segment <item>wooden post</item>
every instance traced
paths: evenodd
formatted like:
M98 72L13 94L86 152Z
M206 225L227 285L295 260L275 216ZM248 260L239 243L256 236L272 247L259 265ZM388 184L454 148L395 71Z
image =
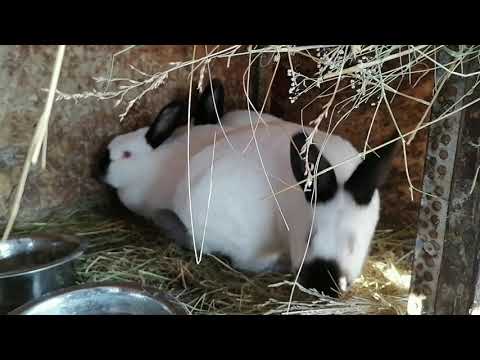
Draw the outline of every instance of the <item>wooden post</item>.
M423 185L423 191L438 196L435 198L423 195L420 206L412 280L408 305L408 314L467 314L479 312L480 300L480 280L478 276L478 267L480 263L480 222L479 211L480 185L469 195L476 170L480 163L480 148L474 145L480 143L480 103L476 103L470 107L432 126L429 130L428 146ZM477 77L464 78L452 75L445 85L432 109L432 119L437 118L449 108L472 87ZM480 96L479 87L456 105L456 109ZM466 64L465 73L479 70L478 60L473 60ZM443 52L437 61L445 64L454 59L448 54ZM437 73L437 83L444 70L439 69ZM462 71L459 66L456 71Z

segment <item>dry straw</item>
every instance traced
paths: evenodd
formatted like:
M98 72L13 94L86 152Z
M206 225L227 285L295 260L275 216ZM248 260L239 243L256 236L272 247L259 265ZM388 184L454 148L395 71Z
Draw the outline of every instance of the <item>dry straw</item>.
M210 50L205 45L205 55L173 63L153 74L149 74L130 64L136 78L113 77L114 58L128 51L135 51L138 45L131 45L113 55L108 76L94 78L99 85L104 84L104 90L95 89L76 94L68 94L56 89L65 47L61 45L58 51L45 111L36 128L3 238L7 238L15 219L32 159L36 160L42 143L44 164L49 114L53 100L53 91L57 94L57 101L73 100L77 102L89 98L104 100L115 100L114 107L124 104L124 110L120 115L120 121L124 119L135 104L150 92L157 90L167 82L171 73L183 69L190 69L190 84L189 99L191 99L193 78L196 71L200 71L200 82L198 86L202 87L206 77L211 82L211 65L216 61L226 60L229 67L232 57L248 57L248 65L243 77L243 87L249 113L259 115L255 124L250 115L252 131L251 143L256 144L255 134L265 107L266 99L260 109L256 108L250 98L250 68L255 62L267 59L275 64L274 77L277 73L278 65L282 56L289 62L288 75L291 82L289 101L294 102L314 89L321 92L301 110L302 114L315 101L326 100L321 112L310 124L314 130L309 137L306 146L302 151L306 153L322 123L328 121L328 135L321 148L323 150L329 138L341 123L351 116L361 105L370 104L375 110L362 151L358 156L363 157L397 140L401 140L407 181L413 198L413 191L421 191L413 186L409 174L406 148L414 139L417 132L445 119L467 108L480 100L471 98L472 91L480 84L479 71L466 72L467 65L480 62L480 46L462 46L452 49L446 45L346 45L332 46L328 45L296 46L290 45L248 46L235 45L226 47L216 46ZM476 77L476 80L460 99L436 118L426 122L432 106L446 82L453 76L459 76L466 79ZM402 133L390 104L396 96L401 96L425 106L424 113L414 130ZM377 112L381 105L385 106L398 133L398 137L373 148L368 144ZM414 87L431 71L438 75L431 101L416 98L399 89L408 82L408 87ZM313 74L303 73L294 66L294 57L305 57L316 63L317 69ZM287 312L312 312L312 301L305 304L294 303L291 295L286 307ZM306 180L310 182L316 177L355 158L353 157L320 172L311 169ZM180 267L179 271L184 282L193 269ZM88 274L105 259L99 257L89 264ZM438 61L440 52L446 52L451 58L446 64ZM265 196L275 198L276 194L295 188L296 184L275 192L271 188L271 194ZM133 261L131 256L124 253L121 262ZM283 311L284 302L278 300L276 311ZM343 100L337 101L341 93L348 94ZM197 266L202 255L200 250L200 256L195 252ZM203 304L209 296L207 292L202 295ZM143 268L146 264L138 263L133 268ZM333 124L333 116L340 114L340 118ZM357 304L361 309L365 303L360 299ZM267 92L268 97L273 81L272 77ZM271 177L262 166L267 180ZM118 254L129 249L123 247ZM110 257L112 266L116 260ZM293 281L302 292L306 292ZM281 281L282 286L290 283ZM218 304L209 306L214 309ZM469 103L464 101L469 97Z
M25 161L22 172L11 209L7 225L4 231L2 239L4 241L8 239L10 233L19 211L20 205L28 175L32 164L36 165L40 151L42 147L42 168L45 169L46 165L46 156L48 129L48 124L54 100L54 97L60 75L66 45L60 45L58 48L56 59L54 66L45 108L37 124Z
M205 256L201 263L197 264L194 254L183 250L165 241L151 224L139 220L132 221L131 216L111 215L102 215L103 210L86 206L60 213L43 220L31 223L25 222L16 226L13 233L18 236L40 231L72 234L88 240L89 248L81 260L77 270L79 283L109 281L133 281L171 294L193 314L286 314L289 302L291 306L289 314L406 314L411 251L413 244L413 234L411 228L400 231L383 230L376 233L371 254L362 277L356 282L352 291L339 299L324 297L313 291L300 288L291 302L289 300L294 276L270 273L250 274L240 272L232 268L226 260L212 256Z
M265 101L260 109L256 109L250 98L249 83L251 64L270 55L270 60L278 64L282 55L287 57L290 66L288 73L291 80L290 101L294 102L314 89L323 89L321 94L317 96L301 110L302 112L314 102L323 99L328 99L321 112L310 124L315 128L308 140L306 150L311 144L321 124L327 119L331 124L333 115L345 111L339 120L329 130L330 135L363 104L373 104L376 108L362 152L361 157L401 138L404 154L418 132L463 110L476 103L479 99L474 99L458 108L452 106L436 119L425 121L441 89L451 76L460 76L464 78L478 77L479 71L469 72L464 71L467 64L480 61L480 46L459 46L455 51L446 45L346 45L334 46L328 45L296 46L291 45L249 46L234 45L226 47L215 46L210 52L206 47L205 56L173 63L166 69L153 74L147 74L133 66L130 67L141 77L137 79L123 78L112 78L112 70L108 78L100 77L94 78L97 82L117 85L116 90L106 91L93 90L75 94L67 94L57 90L57 100L73 100L77 101L93 97L101 100L116 99L115 106L126 103L125 109L120 115L120 121L125 118L134 104L140 100L149 92L166 83L168 77L172 72L190 68L190 75L200 68L202 82L205 75L205 68L208 67L208 77L211 78L210 65L214 60L219 61L226 58L229 63L232 57L248 56L249 62L243 78L243 85L248 109L260 116L252 132L252 142L255 138L255 131L261 121ZM402 133L390 105L395 96L401 96L424 105L425 109L422 117L414 130ZM372 149L368 143L374 120L380 105L385 105L398 132L398 138ZM437 83L431 102L407 94L398 89L407 82L410 87L415 87L429 72L444 72ZM318 71L313 74L306 74L296 69L292 60L296 56L305 57L316 63ZM461 104L478 85L480 81L476 81L454 105ZM445 64L436 60L440 52L447 52L452 59ZM404 159L408 183L411 191L421 191L413 186L408 171L408 162L405 155ZM354 94L337 103L338 94L355 89ZM312 178L343 164L337 164L319 174L309 173L307 181L311 182ZM135 46L131 45L113 56L119 55L127 51L135 51ZM268 97L273 80L272 76L267 93ZM340 85L345 81L350 81L348 86ZM411 81L414 76L418 77L415 83ZM273 76L277 76L277 65ZM288 186L284 191L292 189Z

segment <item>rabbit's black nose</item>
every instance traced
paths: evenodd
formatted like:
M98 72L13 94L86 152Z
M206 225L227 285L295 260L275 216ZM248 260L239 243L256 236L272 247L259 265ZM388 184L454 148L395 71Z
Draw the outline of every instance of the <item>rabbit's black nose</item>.
M333 298L338 298L341 292L345 290L345 285L340 281L341 277L341 272L338 263L334 260L316 259L308 263L305 263L300 274L299 283L304 287L308 289L315 289L320 293Z
M101 152L98 163L97 164L96 170L94 172L94 178L95 178L99 181L103 182L106 175L107 174L110 163L111 163L110 152L108 148L107 148Z

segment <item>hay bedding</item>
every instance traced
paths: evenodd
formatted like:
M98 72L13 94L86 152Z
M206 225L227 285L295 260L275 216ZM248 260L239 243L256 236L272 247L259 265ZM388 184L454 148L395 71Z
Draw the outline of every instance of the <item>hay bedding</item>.
M403 144L406 179L411 193L421 191L413 186L408 169L406 145L410 144L416 133L476 103L479 99L470 100L460 108L451 107L430 122L425 121L443 86L452 75L461 75L466 78L478 77L478 71L464 73L463 66L479 60L480 46L458 46L453 49L446 45L391 46L359 45L297 47L288 45L244 48L240 45L209 49L205 45L205 56L173 63L168 69L149 75L131 65L139 80L111 77L115 57L136 46L130 46L113 55L109 76L95 78L97 84L118 85L113 91L85 91L80 94L67 94L56 89L66 45L59 45L44 111L36 127L2 239L7 239L16 219L31 164L37 163L41 152L42 169L46 164L46 146L48 123L54 99L76 101L93 97L99 100L116 100L115 105L125 104L124 111L119 116L122 121L136 102L149 92L166 83L169 74L181 69L200 72L199 89L203 79L211 78L210 63L213 59L230 61L233 56L249 56L249 63L243 79L249 79L251 66L259 54L270 55L275 65L274 76L282 54L288 57L290 68L287 73L291 80L289 101L293 102L312 89L324 89L321 96L328 100L322 111L312 123L316 129L337 111L334 102L338 94L351 89L356 90L341 107L346 112L337 122L345 120L362 104L376 106L375 114L381 105L385 106L401 138L405 140ZM196 265L193 254L184 252L172 245L159 242L155 229L146 224L134 224L122 217L104 216L87 209L53 217L41 223L23 224L15 229L13 234L28 233L34 230L61 232L88 238L91 242L88 253L82 258L78 274L81 282L112 280L136 281L171 293L187 306L193 314L282 314L287 310L293 276L273 274L248 275L235 271L220 259L206 255L200 265ZM352 291L339 300L328 299L301 289L296 290L289 313L316 314L404 314L406 307L414 233L409 228L399 232L378 231L362 277L356 283ZM390 105L396 94L424 104L426 108L415 129L402 133ZM415 87L418 81L412 82L412 74L422 77L440 69L444 72L430 103L399 91L401 82L408 78L410 87ZM312 59L318 70L311 76L295 70L291 58L295 54ZM437 61L441 52L446 52L452 59L444 64ZM467 98L480 83L476 81L457 103ZM366 154L379 148L369 149L368 135L362 153ZM343 80L349 81L351 86L339 87ZM190 76L190 95L194 76ZM249 97L248 86L245 95Z
M165 241L152 225L122 214L104 215L95 209L85 208L54 215L41 222L24 223L16 227L12 235L24 235L36 231L42 231L71 234L89 239L89 249L79 262L78 273L78 283L109 281L132 281L167 292L177 298L193 314L286 314L294 275L272 274L245 274L235 270L224 259L206 255L198 266L193 254ZM324 297L300 287L295 291L289 314L405 314L406 308L413 235L411 229L399 232L378 231L362 278L358 280L351 292L336 300Z

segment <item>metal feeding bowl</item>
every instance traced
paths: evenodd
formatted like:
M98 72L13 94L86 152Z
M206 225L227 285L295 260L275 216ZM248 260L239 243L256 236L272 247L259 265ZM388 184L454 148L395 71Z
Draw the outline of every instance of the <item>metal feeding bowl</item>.
M20 307L11 312L10 315L188 315L185 309L168 296L160 294L155 294L154 290L147 289L135 284L125 283L102 283L86 285L76 286L51 293Z
M71 236L43 234L36 234L20 238L15 238L0 242L0 313L4 314L27 302L40 297L45 294L58 289L74 285L75 281L74 262L82 255L86 248L86 242Z

